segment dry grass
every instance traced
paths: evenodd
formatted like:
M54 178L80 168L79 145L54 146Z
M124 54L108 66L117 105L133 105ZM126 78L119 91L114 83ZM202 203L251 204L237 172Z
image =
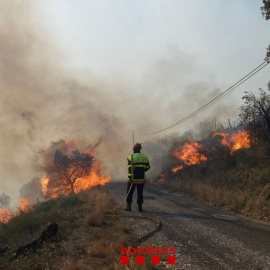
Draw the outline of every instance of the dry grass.
M28 231L27 224L32 224L32 219L39 220L40 216L46 216L46 222L56 212L60 215L56 220L59 225L58 237L62 240L55 242L54 241L45 243L44 246L35 253L31 252L25 257L19 257L16 261L9 262L7 258L0 257L0 266L4 264L3 269L19 269L26 270L33 269L60 270L109 269L128 269L124 266L122 267L120 263L120 245L128 246L134 239L134 236L130 233L130 229L119 220L105 217L106 211L114 206L115 204L107 193L105 189L99 188L94 189L82 192L69 198L60 198L49 207L50 203L46 201L45 205L39 204L40 209L35 209L35 216L33 213L27 217L23 223L23 228L20 228L20 243L27 244L33 237L24 238L24 232ZM11 246L15 245L11 252L15 250L18 246L15 238L9 243ZM17 229L20 224L14 221L15 224L11 223L12 228ZM35 229L33 233L39 235L39 229ZM12 233L12 229L9 228L6 233ZM6 240L10 235L6 234ZM1 235L1 226L0 228L0 237ZM8 228L9 224L4 227Z
M105 258L111 253L110 248L107 244L107 243L104 238L104 240L100 240L94 244L90 247L87 253L91 256L97 258Z
M234 152L232 156L226 148L220 147L210 152L208 161L205 163L184 168L176 173L169 173L164 183L157 183L161 187L167 189L172 192L178 192L186 195L205 203L240 213L251 217L270 221L270 186L269 182L270 168L270 161L265 147L260 147L256 145L248 149L241 149Z
M65 270L87 270L87 269L82 263L77 261L73 261L69 259L64 265L62 269Z
M243 190L229 190L228 188L224 187L213 186L209 184L194 180L186 181L178 181L171 181L167 188L171 192L175 192L175 191L189 195L201 202L206 203L210 205L219 207L232 211L240 213L258 219L270 220L270 205L269 196L269 192L268 188L264 188L259 197L253 193ZM166 188L166 184L162 186Z
M104 217L106 212L110 209L111 209L111 201L107 193L103 192L104 191L95 190L87 196L83 195L84 199L87 203L89 207L90 210L86 217L87 223L90 226L100 226L106 224L105 218ZM80 196L79 199L80 201Z

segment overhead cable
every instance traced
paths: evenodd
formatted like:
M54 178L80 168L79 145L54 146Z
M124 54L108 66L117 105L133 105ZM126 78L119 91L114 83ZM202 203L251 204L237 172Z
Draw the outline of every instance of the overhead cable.
M228 88L220 94L211 100L203 106L198 109L192 113L178 121L171 125L167 127L162 129L155 132L144 134L145 135L150 135L162 132L169 129L174 127L188 120L204 110L228 94L257 73L262 69L270 63L266 61L264 61L264 62L250 72L249 73L234 84Z

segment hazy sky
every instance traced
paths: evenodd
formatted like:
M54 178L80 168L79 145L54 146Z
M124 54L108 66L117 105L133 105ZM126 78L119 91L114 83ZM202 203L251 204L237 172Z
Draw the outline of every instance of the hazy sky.
M224 1L206 0L202 1L198 0L135 0L97 1L81 0L77 1L67 0L47 0L42 2L41 9L42 20L50 32L55 43L64 55L66 67L72 67L78 72L83 74L89 72L101 76L121 79L134 87L137 93L148 92L150 97L155 97L157 92L168 93L161 107L166 113L166 107L182 97L179 93L185 93L185 87L190 84L199 82L207 82L208 91L212 91L216 88L223 91L258 65L263 62L266 52L266 48L270 43L270 22L263 19L260 11L261 1L247 0ZM262 71L238 89L225 100L215 106L227 102L231 98L238 101L231 108L237 118L238 110L244 90L255 91L259 88L264 88L270 78L270 66ZM186 115L173 110L173 115L167 115L168 121L160 125L160 129L182 118ZM198 108L198 104L190 104L187 114ZM152 82L161 78L165 80L157 86ZM174 81L173 85L168 87L168 81ZM202 105L207 99L203 98ZM156 69L160 69L157 76ZM164 74L168 71L169 75ZM232 116L228 115L225 119Z
M157 60L162 59L173 60L173 53L178 50L186 54L187 59L192 59L198 70L202 71L200 77L211 76L220 84L228 85L232 83L262 62L265 56L265 49L270 42L270 21L265 21L260 12L261 1L249 0L220 1L212 0L131 0L127 1L121 0L107 1L101 0L97 1L81 0L76 1L68 0L47 0L42 2L42 16L55 41L65 55L66 61L78 69L90 69L95 73L108 75L118 73L140 79L145 76ZM260 75L247 83L253 87L263 87L269 78L265 78L269 72L269 68Z
M79 141L82 147L96 143L102 134L104 141L100 147L98 154L105 167L115 168L117 162L117 175L125 178L126 170L126 156L130 154L131 146L131 129L135 130L135 140L143 142L166 136L172 132L179 134L203 120L237 118L238 111L244 91L255 91L259 88L265 88L270 79L270 65L205 112L184 124L168 131L151 137L140 135L161 129L181 119L199 108L263 62L266 52L266 48L270 43L270 22L263 19L260 11L261 1L249 0L136 0L99 0L95 1L87 0L0 0L0 100L1 124L0 139L1 143L0 160L0 193L5 192L18 200L18 189L33 178L42 176L41 164L39 152L49 147L51 143L63 139Z

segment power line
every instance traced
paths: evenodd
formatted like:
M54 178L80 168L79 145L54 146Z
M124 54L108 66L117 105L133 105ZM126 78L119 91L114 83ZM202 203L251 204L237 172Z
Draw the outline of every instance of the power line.
M213 104L223 97L225 96L243 83L267 65L268 64L266 64L255 72L254 71L258 68L265 63L263 63L255 69L240 80L216 97L200 108L196 111L192 113L186 117L177 122L170 126L164 129L165 130L175 126L182 123L183 122L188 120Z
M228 94L239 86L247 80L253 76L262 69L270 63L266 61L264 61L264 62L250 72L245 76L224 91L213 99L211 100L203 106L198 109L192 113L173 124L167 127L152 133L144 134L145 135L151 135L162 132L169 129L174 127L188 120L204 110Z

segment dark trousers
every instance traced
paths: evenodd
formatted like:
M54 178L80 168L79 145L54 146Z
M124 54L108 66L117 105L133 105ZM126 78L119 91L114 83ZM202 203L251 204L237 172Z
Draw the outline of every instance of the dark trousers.
M137 187L137 203L138 205L142 205L143 201L143 192L144 184L133 184L133 185L128 196L126 201L127 201L128 204L132 204L132 199L135 188ZM129 183L127 183L127 192L129 191L131 184Z

